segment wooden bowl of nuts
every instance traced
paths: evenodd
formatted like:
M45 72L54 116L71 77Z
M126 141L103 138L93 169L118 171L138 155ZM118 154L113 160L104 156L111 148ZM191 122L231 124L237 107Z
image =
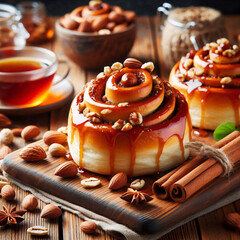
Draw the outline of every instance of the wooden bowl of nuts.
M135 13L131 11L125 11L117 6L110 6L109 4L98 1L90 1L88 6L79 7L75 9L61 18L56 23L56 33L59 41L66 56L81 67L89 69L97 69L123 59L127 56L133 46L136 35Z

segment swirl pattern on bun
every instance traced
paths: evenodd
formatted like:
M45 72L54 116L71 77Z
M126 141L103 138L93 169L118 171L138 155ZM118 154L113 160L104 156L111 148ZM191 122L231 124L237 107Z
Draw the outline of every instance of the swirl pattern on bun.
M193 126L201 128L213 130L220 124L231 121L237 126L240 125L239 113L240 103L240 53L238 45L231 45L227 39L222 38L217 40L217 42L211 42L198 51L192 51L180 60L173 68L170 75L170 83L182 93L186 98L189 105L190 114Z
M68 139L70 151L74 160L80 167L96 173L108 175L114 174L122 171L132 176L151 174L172 168L180 164L185 160L189 153L184 147L184 143L190 142L191 124L187 103L182 95L165 81L161 80L157 75L152 74L154 66L151 62L143 64L135 59L129 58L122 64L118 62L109 67L105 67L103 72L99 74L96 79L92 80L80 94L74 99L69 113L68 126Z

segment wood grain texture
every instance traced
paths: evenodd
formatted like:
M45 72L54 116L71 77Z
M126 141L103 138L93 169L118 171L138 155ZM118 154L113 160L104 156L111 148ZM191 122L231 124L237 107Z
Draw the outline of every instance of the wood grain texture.
M59 222L46 221L40 222L40 212L34 213L26 213L27 218L21 225L25 225L16 229L0 229L0 240L14 239L27 239L25 223L31 226L36 223L48 224L50 231L49 237L40 239L62 239L66 240L71 239L85 239L89 240L102 239L116 239L101 231L97 236L90 236L80 232L80 224L81 220L76 216L70 213L64 213ZM213 240L218 239L219 235L215 235L217 229L213 226L215 220L219 231L221 231L221 239L235 239L232 235L232 231L217 222L224 222L225 214L219 214L218 211L226 208L222 208L190 222L172 231L161 238L165 240L174 239L174 240L183 239L209 239ZM137 22L139 23L138 30L143 32L140 34L138 33L137 39L133 48L129 55L129 56L138 58L144 61L153 61L155 65L155 70L157 74L161 69L157 69L160 64L160 40L155 29L156 18L142 17L138 17ZM23 127L29 124L39 124L43 134L46 129L56 129L61 126L65 126L68 113L68 105L51 112L42 114L25 117L10 117L13 122L11 128L16 127ZM73 84L75 89L75 94L82 90L84 83L88 81L97 74L97 72L91 71L86 71L71 62L71 66L72 70L69 79ZM240 28L239 24L240 19L240 15L233 16L225 16L225 23L230 35L236 39L236 35L240 33ZM66 59L56 38L53 41L38 45L53 50L57 55L59 59ZM25 142L20 138L16 138L11 148L16 149L24 146ZM20 203L27 193L20 189L16 188L17 190L17 198ZM232 210L240 212L240 200L232 204L230 204ZM6 201L0 198L0 209L2 204L6 205ZM210 218L214 220L210 220L211 224L203 224ZM8 204L14 206L13 202ZM240 238L238 234L236 239Z

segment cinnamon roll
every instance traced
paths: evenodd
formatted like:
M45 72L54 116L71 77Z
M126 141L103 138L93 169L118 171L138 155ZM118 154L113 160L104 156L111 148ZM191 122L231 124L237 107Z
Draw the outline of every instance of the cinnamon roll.
M213 130L219 125L226 122L233 122L236 126L240 125L239 115L240 101L240 53L238 45L231 45L227 39L222 38L208 44L198 51L191 51L176 64L173 68L170 75L170 83L176 88L185 96L188 103L192 124L195 127Z
M189 151L183 147L185 143L190 141L191 125L187 103L182 95L168 83L152 73L154 66L151 62L143 64L139 61L135 59L130 58L125 60L124 64L119 63L115 63L110 67L105 67L103 72L101 73L87 85L84 91L77 95L72 103L68 120L68 141L71 154L74 160L80 167L99 174L110 175L120 172L124 172L131 176L151 174L173 168L183 162L188 157Z

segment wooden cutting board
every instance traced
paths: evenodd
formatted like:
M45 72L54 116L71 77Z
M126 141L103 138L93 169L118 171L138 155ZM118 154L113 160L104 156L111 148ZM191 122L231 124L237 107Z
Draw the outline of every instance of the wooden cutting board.
M197 216L198 213L210 206L212 206L219 200L224 198L236 189L240 187L240 168L237 168L234 173L228 178L219 178L206 188L196 194L185 202L180 204L170 201L165 201L157 199L152 195L154 199L147 204L134 206L120 199L120 195L125 192L127 188L116 191L111 191L108 189L109 177L103 176L88 172L85 172L71 179L63 179L54 175L55 168L66 160L62 158L55 158L48 155L47 159L42 161L31 163L26 162L19 158L20 149L7 156L4 160L3 169L14 178L25 184L39 189L75 204L76 204L115 221L143 234L148 233L154 233L158 231L165 232L187 219ZM86 189L81 186L80 180L91 176L99 178L102 184L98 188ZM143 178L146 182L144 189L141 191L151 194L151 184L160 176L148 176ZM40 145L47 151L47 147L42 140L35 143Z

